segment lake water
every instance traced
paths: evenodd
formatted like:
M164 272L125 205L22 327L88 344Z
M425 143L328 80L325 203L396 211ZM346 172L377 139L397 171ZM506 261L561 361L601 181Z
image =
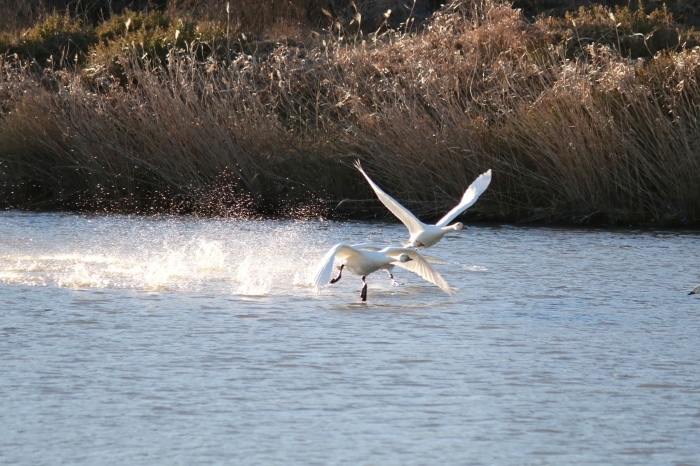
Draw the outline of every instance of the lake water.
M47 214L1 212L0 221L0 464L171 465L222 464L376 465L449 464L467 465L700 464L700 299L686 294L700 279L698 232L612 231L475 225L449 235L428 252L450 262L436 267L458 292L453 296L397 267L395 275L405 285L394 288L383 271L369 276L369 302L359 303L360 278L349 274L317 296L309 284L316 263L335 242L395 244L407 238L403 225L386 223L258 221Z

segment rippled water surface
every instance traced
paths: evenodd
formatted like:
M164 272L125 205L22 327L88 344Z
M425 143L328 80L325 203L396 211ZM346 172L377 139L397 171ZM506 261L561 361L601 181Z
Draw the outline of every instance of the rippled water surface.
M414 275L397 269L395 276L405 285L393 287L384 271L369 276L369 302L359 303L360 278L349 274L317 296L309 284L316 263L335 242L395 244L406 238L404 227L398 224L137 218L0 212L0 463L41 465L358 464L560 465L565 464L699 464L700 453L700 299L686 294L700 279L700 234L689 232L609 231L506 227L469 227L448 237L428 251L449 263L435 266L458 292L452 297Z

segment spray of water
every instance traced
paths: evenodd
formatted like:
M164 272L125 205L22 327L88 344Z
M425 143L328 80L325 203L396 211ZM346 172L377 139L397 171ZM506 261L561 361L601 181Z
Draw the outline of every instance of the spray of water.
M313 222L292 222L180 219L154 220L112 216L94 218L76 217L67 222L65 218L48 215L42 220L47 224L31 228L13 228L13 233L0 239L0 283L34 286L55 286L73 288L115 288L151 291L190 291L214 294L263 296L273 294L308 293L314 267L323 248L315 237L316 228Z

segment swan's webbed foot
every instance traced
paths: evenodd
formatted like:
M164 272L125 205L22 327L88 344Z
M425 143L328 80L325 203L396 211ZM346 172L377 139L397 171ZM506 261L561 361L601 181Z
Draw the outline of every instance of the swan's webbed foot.
M342 273L344 266L342 263L339 269L339 274L334 278L330 280L330 284L333 284L340 280L342 277Z
M367 285L365 280L365 276L362 277L363 287L360 295L362 302L366 302L367 296Z
M392 286L400 286L403 284L401 283L396 281L394 278L393 274L389 271L387 269L387 272L392 282Z

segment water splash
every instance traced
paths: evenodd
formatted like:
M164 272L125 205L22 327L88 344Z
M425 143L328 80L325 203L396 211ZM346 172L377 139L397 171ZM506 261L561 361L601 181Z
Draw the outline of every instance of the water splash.
M103 288L108 285L108 281L103 277L90 271L85 263L77 262L74 265L72 272L68 271L67 275L59 275L57 279L58 285L62 287L77 288L92 287Z
M236 277L239 285L236 291L237 294L255 296L265 295L269 293L272 288L273 282L272 271L269 271L264 268L256 267L257 262L250 256L244 258L239 264Z
M95 217L58 217L47 214L43 219L47 224L34 229L32 238L21 241L0 239L0 283L75 288L116 288L149 291L198 291L213 294L232 294L258 296L288 293L290 289L309 286L313 267L320 256L309 236L312 226L304 222L278 222L187 219L147 220L115 216Z

